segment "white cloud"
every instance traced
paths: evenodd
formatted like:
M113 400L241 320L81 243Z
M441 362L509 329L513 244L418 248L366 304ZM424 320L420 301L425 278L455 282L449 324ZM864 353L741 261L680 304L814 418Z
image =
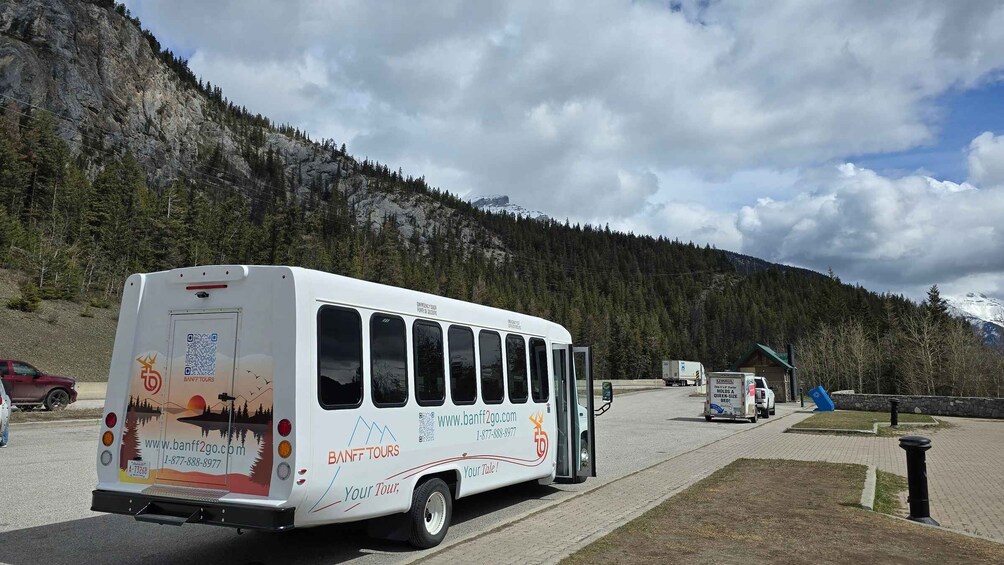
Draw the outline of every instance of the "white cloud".
M552 215L735 248L771 259L823 269L831 265L847 279L905 286L1001 271L1000 185L1004 185L1004 141L987 132L969 147L970 183L957 184L914 175L891 179L850 165L835 169L827 165L854 155L908 150L933 141L944 117L936 103L940 96L998 79L1004 62L1004 7L998 2L875 2L868 0L823 3L788 0L752 3L745 0L492 2L433 0L389 4L367 0L219 0L126 0L126 4L167 44L193 54L191 67L238 102L321 137L347 143L351 153L379 160L458 194L504 193L517 203Z
M966 284L984 284L979 289L989 292L986 280L998 280L993 288L1000 288L1004 275L1004 230L999 219L1004 217L1004 186L979 188L967 183L959 184L918 175L892 178L849 164L807 172L798 184L802 190L795 197L780 201L766 199L740 210L736 225L742 237L742 251L762 258L824 270L831 266L844 280L866 283L869 288L917 293L931 284L939 284L955 292L972 291ZM970 145L970 164L976 168L983 163L980 156L991 140L981 136ZM975 168L969 178L981 178Z
M547 192L546 211L560 216L570 200L582 201L619 186L608 182L581 183L574 170L599 163L614 172L688 169L703 178L717 178L756 168L789 169L854 154L903 150L932 140L938 117L933 98L953 87L974 85L1004 64L1004 11L995 3L918 2L904 3L845 2L821 4L790 0L766 3L686 1L675 12L664 2L409 2L392 6L361 0L293 0L279 4L262 0L206 2L199 0L128 0L129 7L168 42L194 51L193 69L222 86L230 97L322 137L347 136L350 149L393 165L405 159L434 162L442 169L467 171L471 186L443 186L458 192L509 192L516 201ZM642 211L648 202L634 201L635 211Z
M970 151L968 156L969 176L971 182L984 186L1004 186L1004 136L996 136L989 132L985 132L972 141L969 147Z

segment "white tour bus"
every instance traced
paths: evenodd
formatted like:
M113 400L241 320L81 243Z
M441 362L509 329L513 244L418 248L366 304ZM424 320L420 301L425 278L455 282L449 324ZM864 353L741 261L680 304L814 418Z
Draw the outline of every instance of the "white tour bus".
M206 266L130 276L125 284L97 453L98 484L93 493L92 510L133 515L138 520L162 524L204 523L231 527L279 530L369 519L370 533L427 547L440 543L450 524L453 499L525 481L582 481L596 474L590 349L573 346L567 329L543 319L451 299L300 268L265 266Z

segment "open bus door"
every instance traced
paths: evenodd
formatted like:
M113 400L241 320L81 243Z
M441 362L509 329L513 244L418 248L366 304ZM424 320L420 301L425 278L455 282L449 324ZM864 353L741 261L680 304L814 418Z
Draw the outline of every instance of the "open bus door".
M558 436L556 459L556 481L582 483L589 477L595 477L595 433L593 399L593 383L591 349L587 347L556 345L553 350L554 378L555 382L554 393L557 420Z

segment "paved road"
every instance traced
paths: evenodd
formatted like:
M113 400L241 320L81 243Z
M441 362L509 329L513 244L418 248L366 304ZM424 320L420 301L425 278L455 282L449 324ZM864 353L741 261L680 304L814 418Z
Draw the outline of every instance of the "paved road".
M154 526L125 517L90 513L90 491L96 481L94 462L98 424L25 424L13 429L11 445L0 454L0 559L13 564L35 563L42 559L51 564L74 563L295 563L394 563L416 557L409 547L365 538L357 525L332 526L277 534L250 532L239 537L234 530L200 526ZM672 457L751 427L748 423L716 422L708 425L699 415L701 399L687 396L695 389L674 387L631 394L617 398L612 409L597 420L597 467L600 477L581 485L520 485L456 501L454 520L446 543L482 533L541 507L613 481ZM778 406L779 414L795 409Z

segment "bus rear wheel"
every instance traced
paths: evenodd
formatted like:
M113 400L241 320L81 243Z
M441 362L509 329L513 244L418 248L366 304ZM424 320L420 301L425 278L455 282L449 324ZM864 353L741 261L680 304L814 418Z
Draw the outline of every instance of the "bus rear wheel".
M444 481L438 478L434 478L420 484L414 491L412 505L409 515L411 523L411 534L408 541L412 546L423 549L434 547L440 544L445 537L449 528L452 516L452 500L449 488Z

